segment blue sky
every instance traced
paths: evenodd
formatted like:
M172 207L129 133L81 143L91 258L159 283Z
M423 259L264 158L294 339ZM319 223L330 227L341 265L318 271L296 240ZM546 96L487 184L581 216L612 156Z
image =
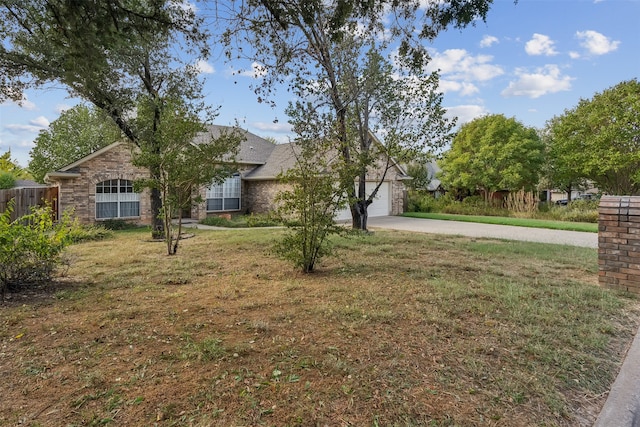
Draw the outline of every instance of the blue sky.
M430 67L441 70L441 89L444 93L444 105L450 115L455 116L463 123L485 114L503 114L517 119L526 125L541 128L547 120L576 105L581 98L590 98L595 94L622 81L640 77L640 0L519 0L517 4L510 0L495 0L485 23L479 21L475 27L444 32L432 43L427 45L433 58ZM258 103L250 85L256 81L250 64L244 64L246 72L235 76L218 51L213 60L200 65L203 75L207 80L206 88L207 102L221 106L218 124L231 124L237 119L242 126L263 137L273 137L279 141L286 141L291 134L284 111L287 99L283 92L278 95L276 108ZM80 101L67 97L64 88L53 86L36 91L28 91L26 100L21 107L12 103L0 104L0 154L11 149L12 157L25 167L28 163L30 150L39 131L46 128L65 109Z

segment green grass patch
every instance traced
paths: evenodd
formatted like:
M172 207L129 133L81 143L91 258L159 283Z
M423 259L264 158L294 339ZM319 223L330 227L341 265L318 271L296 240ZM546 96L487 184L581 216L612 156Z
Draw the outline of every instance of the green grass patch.
M522 218L486 216L466 215L461 215L438 213L408 212L402 216L417 218L443 220L503 225L560 230L598 233L598 224L591 223L571 222L546 220Z

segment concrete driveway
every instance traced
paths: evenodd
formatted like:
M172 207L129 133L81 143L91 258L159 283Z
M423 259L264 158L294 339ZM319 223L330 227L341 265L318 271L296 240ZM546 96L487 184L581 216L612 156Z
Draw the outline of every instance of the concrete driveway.
M368 226L372 229L387 229L439 234L458 235L473 237L492 238L558 244L594 248L598 248L598 233L555 230L510 226L427 219L412 218L399 216L369 217Z

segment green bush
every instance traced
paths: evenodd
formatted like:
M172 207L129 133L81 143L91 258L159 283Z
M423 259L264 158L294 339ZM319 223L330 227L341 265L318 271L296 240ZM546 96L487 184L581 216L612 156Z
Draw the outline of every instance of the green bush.
M4 171L0 171L0 190L5 189L10 189L14 187L16 179L14 175L8 172Z
M69 238L72 243L78 243L86 241L92 241L105 239L113 236L113 231L105 227L100 225L90 226L85 226L74 224L69 230Z
M65 246L71 243L69 231L74 228L69 215L64 215L62 220L55 225L53 221L53 212L49 206L33 208L31 213L13 221L10 218L14 205L12 200L6 211L0 214L0 293L3 297L6 290L16 291L23 288L48 282L56 268L62 264L61 253Z
M281 225L281 223L270 214L251 214L245 217L246 223L248 227L268 227Z
M244 227L244 224L235 223L232 221L222 217L214 216L210 216L201 220L200 223L204 225L222 227L231 228Z

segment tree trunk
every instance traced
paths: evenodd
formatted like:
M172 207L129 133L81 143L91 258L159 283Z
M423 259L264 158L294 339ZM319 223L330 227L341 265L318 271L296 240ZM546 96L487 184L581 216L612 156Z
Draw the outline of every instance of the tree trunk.
M364 200L362 199L357 201L351 206L352 220L352 228L355 230L367 231L368 213L368 208L367 210L369 204L366 199Z
M162 206L162 199L160 190L156 188L152 188L150 192L151 211L152 219L152 230L151 234L153 239L164 240L165 237L164 232L164 224L162 216L161 218ZM150 167L150 173L153 179L159 175L159 172L154 170Z
M567 198L567 202L571 202L572 198L572 186L570 183L567 187L567 194L568 194Z

